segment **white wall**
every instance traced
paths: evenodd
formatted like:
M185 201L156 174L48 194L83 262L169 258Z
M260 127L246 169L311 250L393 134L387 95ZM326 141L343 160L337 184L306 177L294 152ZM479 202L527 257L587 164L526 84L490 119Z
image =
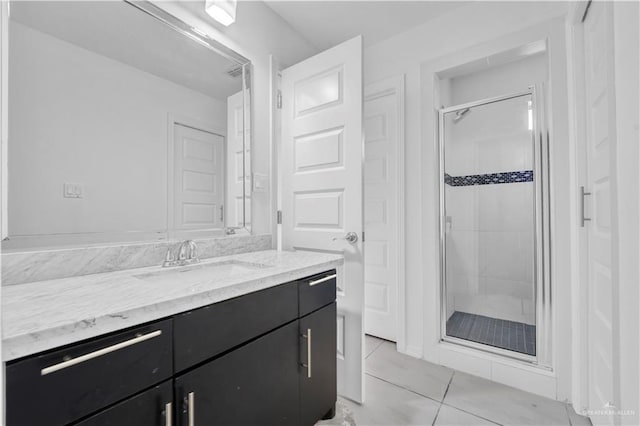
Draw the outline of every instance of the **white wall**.
M552 103L554 114L566 114L566 66L563 19L553 20L566 14L568 4L557 2L474 2L373 46L365 50L365 82L369 83L398 74L406 73L406 137L405 168L406 190L405 220L410 231L406 240L406 280L405 319L407 323L406 342L399 342L399 350L438 362L442 359L433 349L439 337L438 328L428 330L438 319L439 308L437 184L436 157L433 95L433 74L429 75L428 70L446 69L450 56L471 61L539 40L549 39L551 45L549 61L551 88L555 89ZM555 353L560 355L555 364L558 383L554 375L539 374L527 384L530 391L564 399L569 398L570 380L570 349L568 345L570 333L570 312L562 312L555 318L556 324L563 324L556 337ZM460 366L481 375L522 387L523 383L511 382L510 366L497 364L487 359L479 359L473 363L465 358ZM557 169L555 178L564 183L552 194L563 216L554 219L554 229L568 228L570 189L569 171ZM561 266L571 264L566 259L556 258L554 264L559 265L553 282L571 282L571 269ZM566 124L561 120L552 122L553 140L566 141ZM556 253L570 253L569 238L560 231L556 236ZM568 287L557 286L554 295L557 303L569 306L570 293ZM554 150L554 161L568 164L569 148L565 143ZM451 366L461 358L448 351L448 360Z
M169 114L205 123L222 134L226 133L226 103L63 41L13 21L10 30L11 45L9 67L10 73L9 156L11 160L9 171L10 180L8 209L11 235L25 235L137 231L146 232L167 230L167 150ZM64 182L82 184L84 193L83 199L62 198Z
M281 67L285 68L317 53L317 49L305 40L278 15L261 1L238 1L237 21L228 27L223 27L204 14L204 2L193 2L190 6L187 2L173 1L155 1L155 4L206 33L213 38L251 60L253 68L252 126L253 144L253 171L267 176L270 182L272 164L271 127L271 116L269 112L272 105L269 55L273 54L279 60ZM271 204L272 188L267 191L253 194L252 199L253 210L252 227L254 233L275 233L275 213Z
M496 64L487 69L477 71L451 78L450 88L452 105L459 104L487 98L525 91L536 83L542 83L547 81L547 59L544 53L535 54L501 64Z

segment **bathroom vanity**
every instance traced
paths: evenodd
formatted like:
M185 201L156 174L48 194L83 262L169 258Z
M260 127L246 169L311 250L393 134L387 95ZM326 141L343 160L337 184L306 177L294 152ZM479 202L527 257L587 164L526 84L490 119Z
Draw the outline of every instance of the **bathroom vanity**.
M5 338L5 360L22 351L28 355L8 360L6 372L7 425L199 425L266 424L311 425L322 418L333 416L336 399L336 269L343 263L339 256L268 251L217 258L184 268L149 268L42 282L10 287L3 307L8 334ZM154 287L156 293L138 301L137 308L123 312L118 306L122 302L109 284L118 281L138 286L139 296ZM31 300L42 308L37 324L17 323L18 316L29 322L29 312L18 308L40 287L40 297ZM90 298L75 299L72 288L80 289L81 282L99 292ZM99 315L68 322L74 313L90 307L94 305ZM66 304L46 305L47 299L66 288ZM46 350L33 354L24 342L36 339ZM164 289L170 289L176 297L169 303L161 301ZM106 334L96 330L115 329ZM90 338L81 338L88 333L96 334Z

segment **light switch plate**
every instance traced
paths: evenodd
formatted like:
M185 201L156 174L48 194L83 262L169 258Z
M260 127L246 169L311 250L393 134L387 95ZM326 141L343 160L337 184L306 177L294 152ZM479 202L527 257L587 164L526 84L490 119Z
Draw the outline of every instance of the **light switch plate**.
M82 198L83 196L83 189L81 184L73 183L64 183L63 190L63 197L66 198Z
M269 188L269 180L267 175L265 174L253 173L253 186L252 191L262 193L267 192Z

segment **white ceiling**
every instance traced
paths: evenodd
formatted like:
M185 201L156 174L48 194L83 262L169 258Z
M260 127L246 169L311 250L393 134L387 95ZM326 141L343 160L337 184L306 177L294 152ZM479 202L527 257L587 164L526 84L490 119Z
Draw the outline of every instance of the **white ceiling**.
M212 97L223 100L232 94L241 90L241 78L233 78L226 74L229 69L236 67L235 63L180 34L147 14L124 2L103 1L18 1L11 4L11 20L18 22L62 40L128 65Z
M358 35L362 35L365 47L369 46L412 28L456 8L469 3L460 1L415 1L381 1L377 0L371 1L299 1L263 0L268 5L314 46L320 50L324 50ZM238 16L238 20L243 18Z

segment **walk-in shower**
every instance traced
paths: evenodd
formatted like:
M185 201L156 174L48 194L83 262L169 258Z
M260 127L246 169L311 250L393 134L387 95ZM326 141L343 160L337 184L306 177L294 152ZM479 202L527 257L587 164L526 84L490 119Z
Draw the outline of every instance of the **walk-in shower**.
M526 91L445 108L439 111L441 250L442 334L443 340L546 365L549 359L550 296L548 274L548 241L547 164L548 160L547 141L541 105L541 88L531 88Z

